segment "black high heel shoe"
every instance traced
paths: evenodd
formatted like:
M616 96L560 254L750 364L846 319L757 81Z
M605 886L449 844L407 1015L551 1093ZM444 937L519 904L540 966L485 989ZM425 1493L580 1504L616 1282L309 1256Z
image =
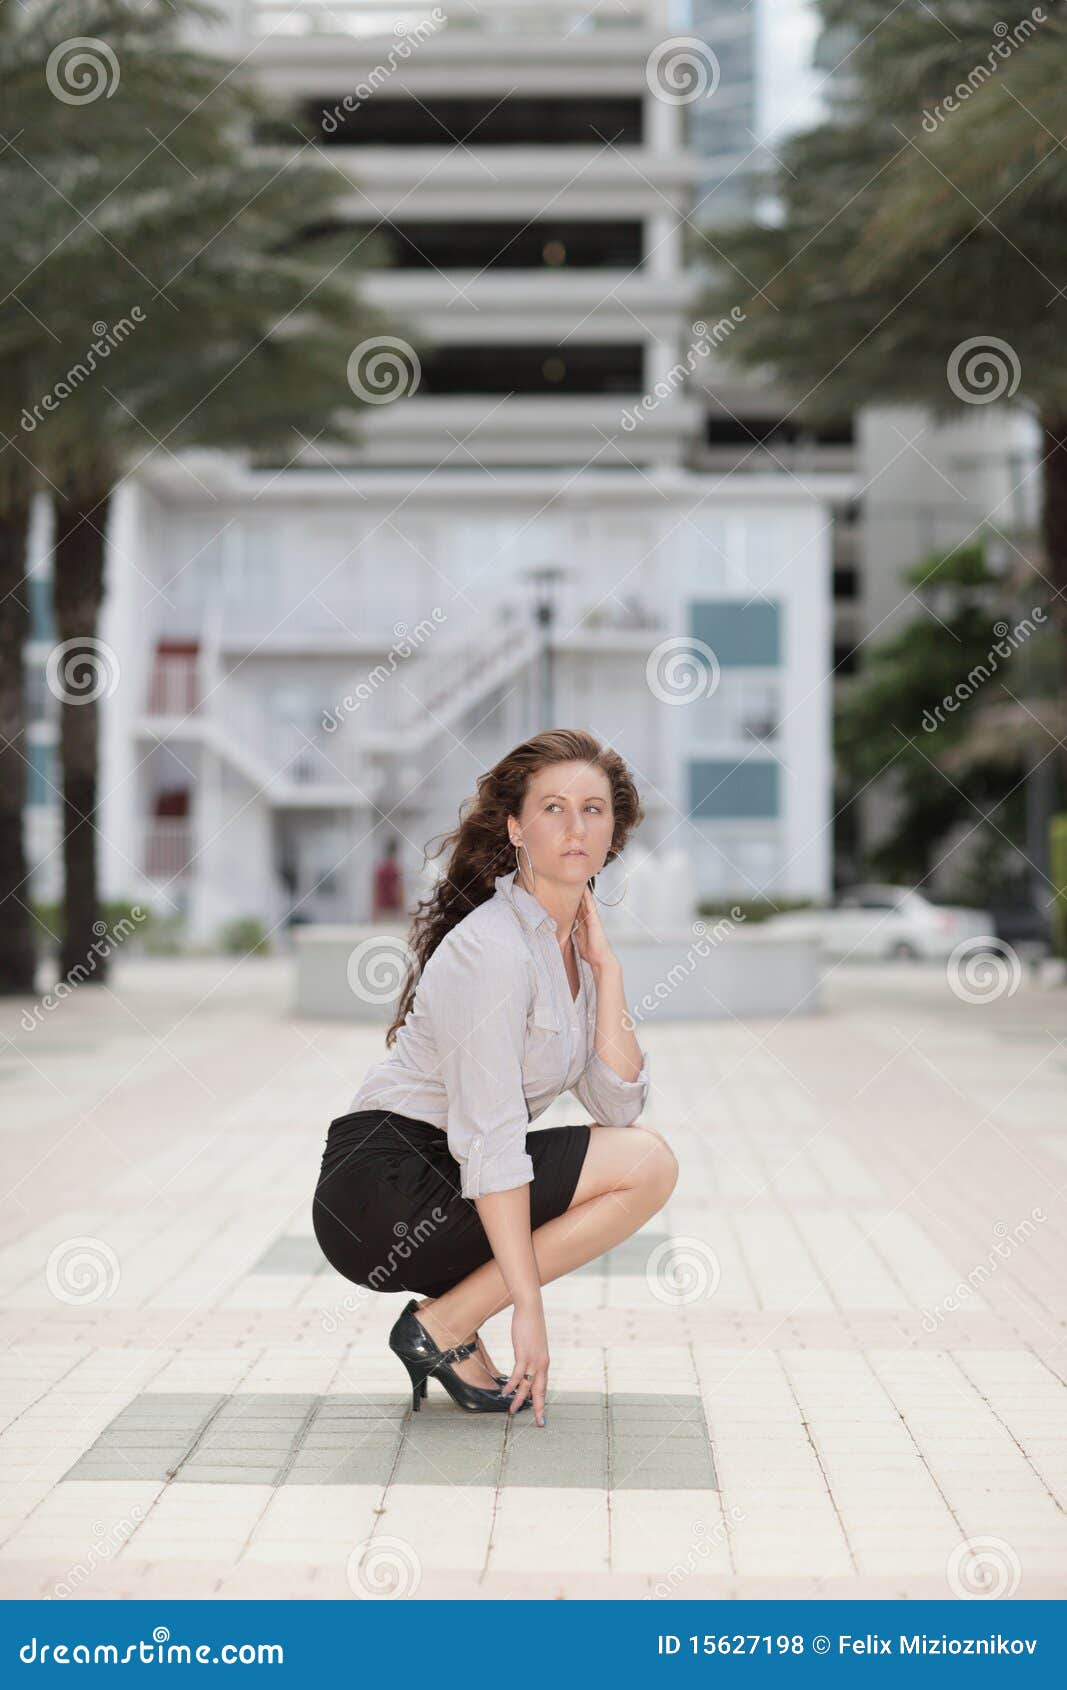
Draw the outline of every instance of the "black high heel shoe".
M509 1375L496 1372L491 1372L491 1375L500 1387L506 1386ZM473 1341L477 1347L479 1335L476 1329ZM486 1366L486 1371L491 1371L486 1362L482 1364ZM426 1394L424 1386L423 1395ZM420 1305L416 1304L416 1308Z
M477 1348L476 1341L457 1345L443 1352L415 1316L416 1299L412 1298L399 1316L389 1335L389 1347L406 1366L412 1385L412 1410L418 1412L428 1389L428 1376L436 1376L457 1405L469 1412L509 1412L514 1393L505 1394L473 1385L458 1375L451 1364L472 1354ZM522 1406L528 1407L531 1399L527 1397Z
M507 1383L508 1375L493 1372L492 1376L499 1386L503 1386ZM477 1346L479 1333L476 1330L474 1338L475 1345Z

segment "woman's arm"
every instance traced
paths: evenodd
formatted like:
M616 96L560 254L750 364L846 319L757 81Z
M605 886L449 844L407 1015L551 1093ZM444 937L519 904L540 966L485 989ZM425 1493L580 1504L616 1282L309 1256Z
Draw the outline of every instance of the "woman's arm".
M635 1081L641 1073L644 1061L640 1047L634 1033L625 997L622 970L618 960L612 956L610 963L594 969L597 996L596 1015L595 1052L620 1079L628 1082Z
M579 907L577 936L579 949L594 974L597 1002L595 1052L620 1079L627 1082L635 1081L642 1071L644 1059L633 1029L625 998L621 964L612 949L605 933L595 898L587 885Z
M518 1412L527 1393L532 1395L535 1414L540 1424L543 1420L549 1361L547 1334L539 1274L532 1239L529 1185L522 1185L510 1190L501 1190L476 1199L476 1207L513 1304L512 1331L514 1367L504 1389L516 1391L509 1412Z

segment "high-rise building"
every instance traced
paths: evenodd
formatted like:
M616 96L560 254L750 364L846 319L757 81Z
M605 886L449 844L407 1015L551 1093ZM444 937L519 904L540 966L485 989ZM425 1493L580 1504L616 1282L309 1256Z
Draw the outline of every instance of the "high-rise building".
M548 726L586 726L630 759L648 813L643 843L686 847L703 898L821 896L830 881L831 504L848 496L849 472L810 453L785 477L769 461L708 458L703 401L685 388L691 372L713 362L738 322L701 323L682 242L702 167L683 139L684 106L664 74L680 32L661 0L620 0L592 9L566 0L479 0L444 14L425 4L248 0L233 9L229 51L286 107L290 121L256 140L278 163L314 152L339 178L338 218L357 250L373 240L386 255L363 289L390 320L386 344L352 348L348 379L366 396L360 445L340 452L295 442L291 462L251 468L230 457L156 455L120 490L102 635L119 657L123 682L106 704L102 854L106 890L181 908L196 939L243 915L282 929L288 921L365 919L382 842L396 836L409 887L427 842L452 827L480 772L521 738Z

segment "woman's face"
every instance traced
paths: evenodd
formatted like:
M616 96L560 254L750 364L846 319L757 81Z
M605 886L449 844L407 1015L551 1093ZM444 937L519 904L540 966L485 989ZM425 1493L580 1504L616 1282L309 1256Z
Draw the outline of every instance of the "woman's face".
M580 886L603 867L613 837L614 819L608 778L599 767L580 761L567 761L547 766L531 776L513 840L521 839L526 849L519 853L520 879L527 879L531 860L537 878Z

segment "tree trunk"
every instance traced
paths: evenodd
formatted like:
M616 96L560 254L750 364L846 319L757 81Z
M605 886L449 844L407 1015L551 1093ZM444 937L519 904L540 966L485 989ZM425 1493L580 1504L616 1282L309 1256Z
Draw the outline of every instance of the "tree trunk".
M1061 695L1067 695L1067 415L1042 418L1044 464L1042 510L1042 529L1047 575L1055 592L1064 596L1052 598L1050 609L1060 637L1060 657ZM1057 761L1062 774L1062 787L1067 791L1067 751Z
M118 678L114 654L97 639L97 622L104 591L105 537L110 492L83 491L74 496L54 498L55 527L53 592L57 640L66 646L53 683L60 696L60 736L63 776L64 921L60 966L60 976L86 983L103 983L107 973L107 945L100 945L100 935L96 860L99 699L109 694Z
M0 511L0 995L33 994L35 989L36 950L28 905L28 876L23 828L27 775L25 721L24 649L29 633L29 596L25 573L30 504L29 490L13 491Z

